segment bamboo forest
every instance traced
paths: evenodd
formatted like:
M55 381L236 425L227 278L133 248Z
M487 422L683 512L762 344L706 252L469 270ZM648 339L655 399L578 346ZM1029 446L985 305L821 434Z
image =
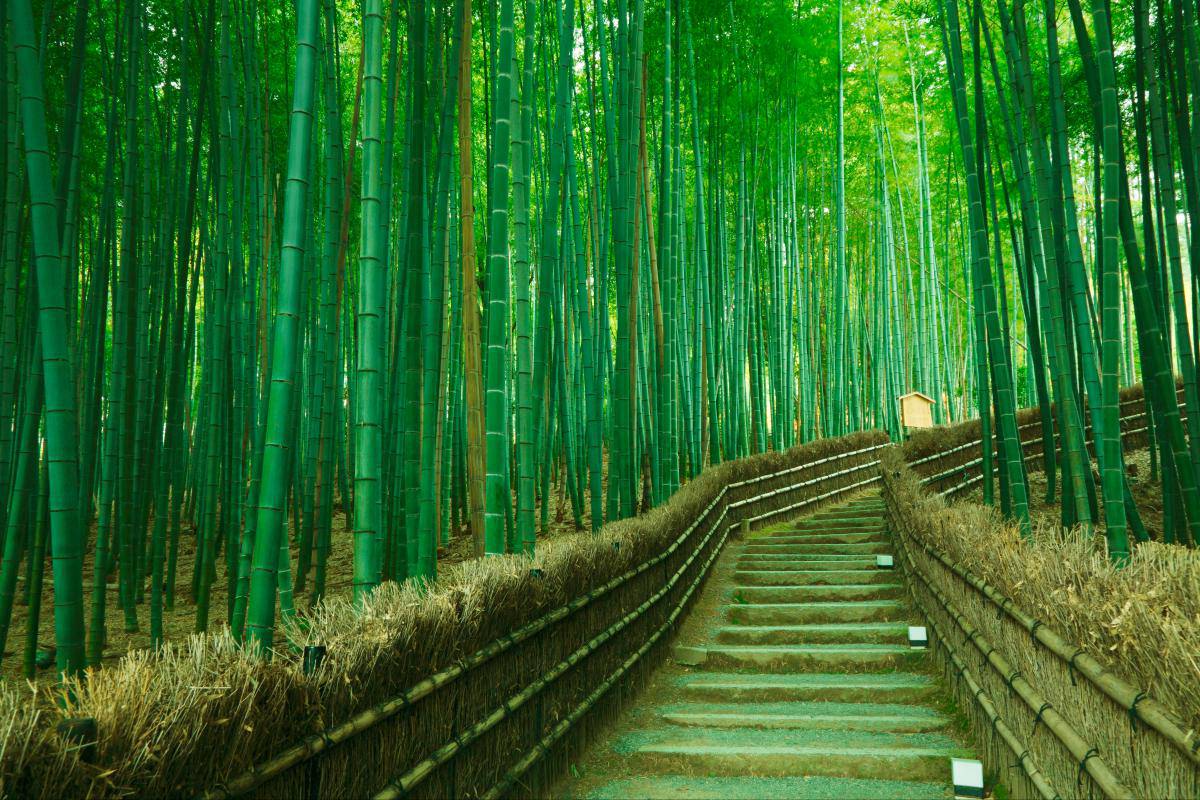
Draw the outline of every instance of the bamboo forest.
M380 603L496 604L470 588L491 562L522 576L530 608L491 625L459 658L628 570L708 553L687 538L710 506L754 509L753 526L781 523L742 490L760 480L784 503L783 473L828 461L822 481L861 469L853 458L893 442L903 465L873 468L880 500L853 500L845 519L880 518L899 548L906 513L922 526L936 511L892 497L912 469L952 515L978 511L980 581L1003 580L998 541L1030 565L1050 540L1100 554L1089 566L1114 587L1166 552L1196 576L1200 520L1200 10L1197 0L297 0L5 0L0 26L0 683L59 693L38 713L67 714L133 658L166 659L227 641L239 660L316 675L310 652L333 612L388 622ZM1187 723L1200 683L1190 658L1177 696L1153 692ZM248 753L242 773L300 734ZM0 768L0 792L36 792ZM125 793L184 791L130 782ZM1141 689L1137 674L1096 657ZM911 579L924 561L898 555ZM1100 621L1054 628L1078 636ZM421 678L450 663L430 656Z

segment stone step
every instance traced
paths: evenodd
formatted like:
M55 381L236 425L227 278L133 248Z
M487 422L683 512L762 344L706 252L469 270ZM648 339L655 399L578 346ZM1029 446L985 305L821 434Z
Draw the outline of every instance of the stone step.
M742 552L738 554L739 561L747 561L777 559L805 561L836 562L845 562L849 563L860 562L869 563L874 568L876 554L870 553L851 553L847 554L831 553L802 553L789 552L789 545L775 545L753 550L746 550L753 545L746 545Z
M881 521L885 518L882 509L839 507L822 511L812 515L801 517L796 521L851 519Z
M813 700L826 701L854 701L868 696L880 702L919 702L937 693L938 685L930 676L920 673L840 673L756 674L702 672L689 674L677 679L681 694L689 699L731 702L768 702Z
M626 777L608 782L586 794L587 800L627 800L631 798L644 798L648 800L677 800L684 797L693 800L805 800L945 800L953 795L948 783L842 778L822 776L784 777L698 777L690 775L650 775Z
M791 522L779 526L772 530L811 531L823 530L827 531L850 530L870 530L881 531L886 530L886 524L881 520L874 520L854 518L811 519Z
M846 623L754 626L746 625L727 626L719 628L716 633L716 641L721 644L742 645L782 645L816 643L876 643L907 644L907 624L903 622L884 622L880 623Z
M786 522L783 524L800 525L887 525L887 519L883 517L882 513L851 511L844 511L840 512L820 513L811 517L800 517Z
M760 564L765 569L774 569L787 568L802 571L853 571L858 572L875 571L885 575L892 575L891 571L877 569L874 555L846 557L838 557L808 554L781 554L760 553L756 554L743 554L738 561L737 569L758 569Z
M745 545L743 553L770 554L778 553L789 554L810 554L856 556L891 552L891 543L881 541L857 543L828 543L800 541L788 543L777 543L766 540L758 540Z
M903 780L933 781L946 779L949 767L947 759L966 754L950 737L935 733L887 733L843 730L689 729L668 728L634 732L618 738L613 752L621 762L620 767L626 772L650 770L720 775L874 777L888 775Z
M922 661L926 651L911 649L908 645L886 644L833 643L825 644L736 646L732 645L715 645L702 649L702 657L694 663L717 669L753 669L771 672L816 671L843 670L848 671L881 670L914 665ZM695 658L698 654L690 653L684 658Z
M940 730L949 724L948 718L928 708L901 704L792 701L769 703L693 703L673 704L660 709L660 716L665 722L681 726L727 728L822 729L914 733Z
M749 603L789 603L811 601L834 601L890 599L901 596L903 585L892 583L820 585L795 584L791 579L793 571L752 571L735 573L734 578L740 585L733 592L734 601Z
M748 604L733 604L725 607L728 619L735 624L759 625L834 622L865 622L900 621L906 619L908 615L904 604L895 600L873 601Z
M808 584L821 585L859 583L885 583L895 580L895 571L877 569L873 564L861 569L811 569L812 562L779 559L768 560L739 560L736 566L738 572L775 571L786 570L792 574L796 585Z
M848 544L859 543L884 543L890 541L890 537L879 531L862 531L840 532L815 531L810 533L806 532L781 532L755 539L754 543L844 543Z
M789 536L823 534L874 534L878 536L887 536L888 530L884 525L836 524L826 524L820 525L808 523L804 524L779 525L779 527L769 529L759 539L768 539L773 536Z

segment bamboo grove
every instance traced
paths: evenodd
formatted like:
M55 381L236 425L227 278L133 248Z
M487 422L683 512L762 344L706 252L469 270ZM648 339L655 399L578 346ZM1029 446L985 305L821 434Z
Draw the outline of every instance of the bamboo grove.
M1144 377L1153 404L1156 451L1171 501L1168 536L1200 535L1198 412L1183 420L1170 399L1176 365L1196 405L1190 228L1200 217L1192 96L1198 84L1193 0L1149 0L1119 11L1070 9L1079 47L1059 54L1053 0L1043 16L1021 4L695 0L299 0L278 5L251 0L9 0L0 33L3 207L0 235L0 646L22 637L22 671L31 677L52 648L59 673L76 673L148 631L147 644L220 626L265 652L322 597L345 591L360 600L383 581L431 581L447 555L528 555L559 527L593 529L659 503L709 464L872 426L902 436L896 397L913 389L933 396L938 423L980 415L996 433L1003 509L1027 518L1024 470L1014 448L1016 407L1036 403L1062 434L1061 493L1066 520L1105 521L1116 554L1125 524L1142 535L1127 492L1114 413L1117 385ZM1100 445L1100 487L1087 464L1082 418L1089 414ZM1095 191L1074 193L1090 171Z
M1036 392L1045 442L1057 431L1060 455L1046 448L1047 502L1059 499L1062 523L1105 532L1110 557L1122 563L1134 542L1149 538L1131 491L1119 424L1119 388L1122 382L1143 382L1151 430L1152 468L1162 472L1163 541L1200 545L1200 495L1196 494L1200 449L1200 400L1196 385L1198 250L1194 245L1200 217L1200 119L1194 97L1199 87L1195 4L1189 0L1140 0L1119 6L1067 0L1065 10L1053 0L1027 6L1022 0L943 0L937 12L967 192L971 283L974 293L978 409L986 435L995 434L1001 506L1029 526L1029 499L1015 421L1013 366L1021 344ZM1023 313L1026 334L1022 343L1005 324L1015 311ZM1018 285L1020 309L1004 309L1004 286ZM1086 431L1094 436L1098 476L1093 472ZM1181 415L1176 380L1182 380L1185 414Z

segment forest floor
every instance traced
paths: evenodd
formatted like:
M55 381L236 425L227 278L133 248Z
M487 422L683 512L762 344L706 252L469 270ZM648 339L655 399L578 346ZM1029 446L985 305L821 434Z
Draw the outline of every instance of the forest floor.
M18 578L9 635L0 663L0 681L34 680L38 682L55 680L54 658L53 579L50 556L47 548L38 622L35 661L41 664L27 675L25 665L30 609L25 571ZM180 534L174 609L163 609L163 634L166 641L178 644L196 632L197 606L191 590L198 543L194 527L185 525ZM114 572L105 590L106 643L102 663L111 665L127 652L150 647L149 593L150 581L145 581L144 596L136 603L137 628L128 632ZM325 591L326 598L350 598L352 591L353 528L342 506L337 505L334 512ZM581 528L576 525L566 493L555 488L550 497L549 524L547 530L538 529L539 539L556 538L588 527L591 520L584 508ZM210 589L209 631L219 630L228 620L229 583L224 565L224 549L217 555L217 573ZM439 548L438 563L442 568L473 558L472 538L465 528L452 532L449 543ZM84 556L84 592L85 624L90 625L94 580L94 546ZM310 607L313 569L309 571L304 591L295 592L295 607L301 615ZM293 571L298 560L298 546L292 545ZM89 529L89 542L95 542L96 524ZM295 527L289 523L291 542L296 543Z
M1163 528L1163 505L1161 481L1158 475L1152 475L1149 449L1126 452L1126 465L1132 492L1144 525L1152 540L1161 541ZM1047 481L1039 460L1034 462L1039 469L1028 473L1031 505L1031 517L1036 524L1057 525L1061 523L1061 484L1056 487L1057 491L1053 500L1046 503ZM983 498L981 486L962 497L971 502L982 503ZM1093 459L1092 465L1095 481L1099 483L1098 465ZM1103 523L1103 508L1101 507L1098 525Z

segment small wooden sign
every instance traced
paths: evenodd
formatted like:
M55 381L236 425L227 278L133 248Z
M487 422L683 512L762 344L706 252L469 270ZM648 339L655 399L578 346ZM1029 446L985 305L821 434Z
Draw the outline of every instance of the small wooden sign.
M913 391L899 397L901 416L901 423L907 428L927 428L933 426L932 411L935 401L926 395L918 391Z

